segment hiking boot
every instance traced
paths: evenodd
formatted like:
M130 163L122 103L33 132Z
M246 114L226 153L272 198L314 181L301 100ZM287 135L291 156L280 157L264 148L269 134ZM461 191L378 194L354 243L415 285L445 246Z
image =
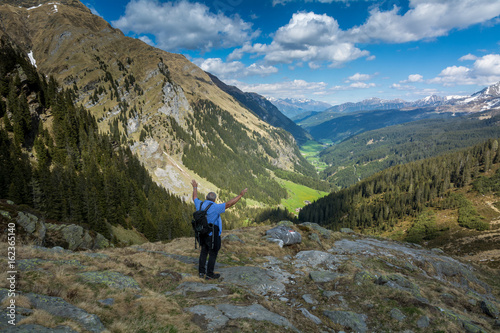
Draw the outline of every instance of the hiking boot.
M210 275L207 274L205 278L205 280L212 280L220 278L220 274L216 274Z
M205 277L205 274L203 273L199 273L199 277L202 279L206 278Z

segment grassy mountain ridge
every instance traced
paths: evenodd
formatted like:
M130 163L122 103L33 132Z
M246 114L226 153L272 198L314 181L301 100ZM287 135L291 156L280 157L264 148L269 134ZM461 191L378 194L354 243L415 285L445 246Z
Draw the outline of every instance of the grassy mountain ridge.
M452 112L437 112L435 108L415 108L417 109L405 110L396 109L384 110L360 111L347 114L323 112L316 114L296 122L310 132L317 141L323 141L327 140L336 143L340 142L348 138L368 131L404 123L408 123L413 121L430 118L438 118L442 119L451 118L456 115Z
M10 2L0 4L2 34L19 43L19 48L26 54L32 51L38 69L46 75L53 75L61 86L67 88L71 87L75 93L75 101L88 109L97 120L100 130L109 133L122 144L129 145L157 181L178 194L188 198L190 189L189 180L197 174L182 164L184 151L189 148L186 137L196 138L196 145L202 147L210 143L208 138L198 134L203 131L209 116L203 113L203 109L194 110L200 101L209 101L228 114L233 119L226 125L243 128L249 141L256 134L263 138L257 143L259 149L272 166L285 169L302 171L310 168L300 154L291 135L266 123L216 86L207 74L181 55L169 53L152 47L138 40L126 37L118 30L114 29L100 17L91 14L89 10L78 1L61 1L56 12L50 1ZM198 177L206 191L222 189L223 183L212 183ZM235 179L239 165L227 171L227 177ZM215 152L210 159L220 159ZM265 190L259 184L257 192Z

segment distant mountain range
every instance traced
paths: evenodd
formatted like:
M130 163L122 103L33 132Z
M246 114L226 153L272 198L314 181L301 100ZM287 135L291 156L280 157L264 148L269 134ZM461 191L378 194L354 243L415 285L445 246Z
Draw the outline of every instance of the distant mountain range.
M434 95L412 102L408 102L400 99L390 100L385 100L377 98L372 98L356 103L346 103L332 107L322 112L309 112L295 118L294 121L311 133L316 140L330 140L334 142L339 142L354 135L371 130L418 120L434 118L447 118L500 108L500 82L497 83L469 96L448 96L442 97Z
M456 111L465 111L474 112L492 109L500 106L500 82L497 83L469 96L459 96L455 95L447 96L441 96L433 95L414 101L405 101L401 99L386 100L378 98L371 98L355 103L350 102L330 107L322 112L349 112L373 110L380 110L401 109L427 107L432 107L447 106Z
M286 99L269 97L267 99L273 104L285 115L291 119L303 113L311 111L323 111L333 106L332 105L324 102L308 99L304 99L284 98Z

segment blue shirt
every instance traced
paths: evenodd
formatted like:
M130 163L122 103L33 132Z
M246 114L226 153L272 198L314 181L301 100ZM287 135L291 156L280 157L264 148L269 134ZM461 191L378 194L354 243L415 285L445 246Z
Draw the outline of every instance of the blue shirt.
M208 209L207 214L207 221L209 224L211 223L218 226L219 228L219 236L221 235L222 229L222 221L220 215L221 214L225 212L225 203L220 204L214 203L213 202L209 200L201 201L200 199L196 198L195 197L194 202L196 210L200 210L200 205L202 205L202 209L206 208L210 203L213 203L211 207ZM212 233L208 234L212 236Z

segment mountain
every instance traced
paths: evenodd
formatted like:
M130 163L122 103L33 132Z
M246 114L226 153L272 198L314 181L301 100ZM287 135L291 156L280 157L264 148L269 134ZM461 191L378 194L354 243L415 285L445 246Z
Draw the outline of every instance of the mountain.
M253 112L264 121L271 125L284 129L293 135L299 145L309 140L312 140L312 136L282 113L278 109L278 108L260 94L244 92L234 86L227 85L220 80L215 76L209 73L207 73L212 80L219 88L235 98L238 101L245 107Z
M461 96L451 96L441 97L434 95L412 102L408 102L399 99L393 100L384 100L377 98L372 98L356 103L346 103L332 107L320 113L312 113L295 120L297 124L309 131L317 141L325 140L339 143L347 138L367 131L403 123L407 123L421 119L448 118L465 115L471 112L479 112L494 109L500 107L500 96L498 96L500 82L467 97Z
M12 44L34 63L42 74L54 77L63 89L72 89L75 103L84 106L96 118L100 131L111 134L118 143L129 147L145 166L156 181L173 193L189 198L191 177L198 178L202 192L225 190L238 194L242 185L252 187L248 197L267 203L278 203L287 193L270 176L270 170L277 167L288 171L313 169L301 156L291 134L268 124L214 84L209 75L181 55L169 53L150 46L136 39L125 37L122 32L112 27L77 0L63 0L56 3L46 0L7 0L0 3L0 38Z
M269 97L268 100L274 105L284 114L291 119L305 112L312 111L323 111L331 107L331 105L327 103L313 100L309 99L305 99L285 98L285 99Z

